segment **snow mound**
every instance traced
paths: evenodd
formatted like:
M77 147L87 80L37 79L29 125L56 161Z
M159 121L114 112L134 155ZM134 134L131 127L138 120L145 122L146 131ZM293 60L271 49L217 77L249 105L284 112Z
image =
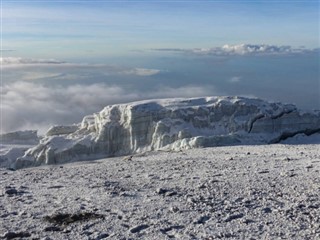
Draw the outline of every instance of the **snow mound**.
M254 144L277 143L299 134L311 135L320 131L320 112L301 112L293 104L270 103L260 99L252 99L240 97L204 97L202 98L148 100L124 104L106 106L102 111L85 117L77 129L59 128L64 134L47 134L38 145L28 150L24 156L17 159L15 163L15 168L20 168L45 164L52 164L103 157L126 155L161 149L176 150L203 147L248 144Z

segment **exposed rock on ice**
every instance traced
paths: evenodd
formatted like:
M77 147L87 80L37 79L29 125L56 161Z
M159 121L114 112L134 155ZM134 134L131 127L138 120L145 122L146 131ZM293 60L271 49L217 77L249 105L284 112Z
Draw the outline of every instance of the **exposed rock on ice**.
M258 99L251 99L239 97L207 97L205 98L175 99L152 100L107 106L100 112L84 117L79 129L77 126L54 127L49 130L46 136L36 147L29 149L23 157L17 159L15 168L60 163L85 159L123 155L161 149L175 150L202 147L230 145L276 143L299 134L310 135L320 131L320 112L302 113L292 104L271 103Z

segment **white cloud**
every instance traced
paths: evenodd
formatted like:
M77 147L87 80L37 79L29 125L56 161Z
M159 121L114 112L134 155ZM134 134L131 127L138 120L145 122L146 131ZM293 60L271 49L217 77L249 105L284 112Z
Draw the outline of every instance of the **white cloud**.
M38 129L43 133L50 125L57 124L70 124L80 122L84 116L99 111L106 105L118 103L122 103L139 100L157 98L180 97L190 97L214 95L214 89L206 87L190 86L185 86L177 88L165 87L161 87L155 90L148 91L136 89L126 89L123 87L101 83L97 84L85 85L81 84L64 87L60 86L55 87L38 84L34 82L25 82L21 81L2 86L1 93L1 110L3 114L1 116L1 132L5 132L26 129Z
M125 70L119 73L129 74L127 75L147 76L150 76L155 75L161 72L159 71L161 70L156 69L152 69L138 68L133 68L135 69Z
M163 71L158 69L138 68L133 68L121 66L102 64L73 63L69 63L54 59L34 59L15 57L3 57L5 58L0 58L0 62L4 70L10 70L12 76L13 72L12 69L14 69L14 74L20 74L18 79L23 80L34 80L48 78L64 79L69 80L83 78L87 78L86 74L90 74L92 77L92 70L95 74L108 75L118 75L129 76L127 75L145 77L156 75Z
M221 48L225 53L232 54L242 55L259 54L279 54L296 53L300 51L289 46L285 46L265 45L261 45L245 44L241 44L239 45L225 45Z
M12 65L29 64L60 64L65 63L65 62L54 59L36 59L30 58L12 57L1 57L0 59L0 63L6 65Z
M44 72L38 72L28 71L23 73L23 80L32 81L36 80L52 78L56 78L61 77L61 74L56 73Z
M242 77L240 76L235 76L231 78L230 77L229 82L233 83L237 83L240 82Z
M171 48L155 49L152 50L160 51L181 52L183 53L201 55L215 55L219 56L240 55L277 55L306 53L311 52L318 51L315 49L312 50L303 48L294 48L290 46L281 46L261 44L249 44L229 45L227 44L221 47L207 48L180 49L176 48L169 49Z

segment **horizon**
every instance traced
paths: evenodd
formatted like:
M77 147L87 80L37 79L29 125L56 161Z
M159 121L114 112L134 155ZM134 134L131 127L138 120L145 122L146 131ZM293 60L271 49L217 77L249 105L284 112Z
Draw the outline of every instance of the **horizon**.
M2 0L1 8L1 133L19 130L36 129L43 131L52 125L79 123L84 116L99 111L106 105L155 98L180 97L221 96L233 95L254 97L277 102L292 103L305 110L320 109L319 1L137 1L10 1Z

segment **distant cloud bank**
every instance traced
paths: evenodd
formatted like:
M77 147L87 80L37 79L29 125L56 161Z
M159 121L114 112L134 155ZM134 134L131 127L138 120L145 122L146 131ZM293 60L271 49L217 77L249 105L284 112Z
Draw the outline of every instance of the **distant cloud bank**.
M130 75L145 76L150 76L155 75L161 72L159 71L161 70L155 69L138 68L133 68L135 69L126 70L125 69L122 73Z
M85 69L95 69L100 71L107 75L113 74L114 75L127 75L144 77L156 75L162 72L158 69L140 68L135 68L123 67L114 65L100 64L73 63L70 63L54 59L38 59L15 57L0 57L0 63L3 68L9 68L22 69L32 67L37 67L37 71L43 67L47 68L49 66L58 67L62 70L63 69L68 71L78 69L84 70ZM37 79L38 73L35 73L33 77L30 73L29 69L28 71L23 74L29 76L25 77L29 80L33 79ZM21 80L25 79L23 76Z
M162 87L148 91L136 89L130 89L117 85L110 85L102 83L88 84L77 84L69 86L47 86L32 82L28 82L18 81L20 82L11 83L3 86L0 93L2 101L1 106L2 110L5 114L2 117L2 128L0 132L6 132L27 129L38 129L42 133L46 131L50 125L61 124L68 124L80 122L85 115L99 111L105 106L111 104L128 102L138 100L169 97L188 97L214 95L214 88L206 86L195 86L187 85L176 88L170 87Z
M61 64L65 63L65 62L54 59L37 59L29 58L11 57L1 57L0 59L0 63L6 65L24 64Z
M156 51L177 52L190 54L203 55L215 55L220 56L241 55L275 55L296 54L307 53L317 51L319 50L316 49L294 48L290 46L281 46L261 44L249 44L229 45L227 44L221 47L207 48L179 49L181 48L165 48L151 49Z

